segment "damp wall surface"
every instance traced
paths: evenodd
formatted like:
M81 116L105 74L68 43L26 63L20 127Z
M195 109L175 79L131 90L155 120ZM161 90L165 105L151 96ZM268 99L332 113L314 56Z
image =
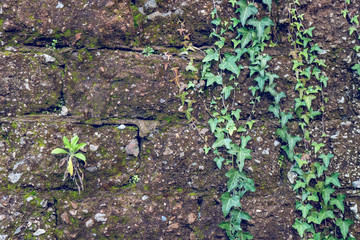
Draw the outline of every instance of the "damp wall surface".
M188 91L187 99L194 100L192 114L198 120L190 124L186 117L186 103L183 107L180 95L189 81L199 80L199 75L186 71L189 60L180 54L184 40L188 40L198 49L205 49L214 44L210 38L213 1L160 0L108 1L42 0L38 1L0 0L0 234L1 239L226 239L226 233L217 226L223 221L220 197L226 189L226 169L218 170L211 154L205 155L203 146L213 140L207 124L209 117L205 107L208 99L201 99L195 91ZM311 133L314 139L322 137L319 129L323 127L327 136L325 149L335 155L328 171L340 172L341 187L337 192L347 194L345 215L355 221L349 232L360 239L359 212L360 196L359 135L360 131L359 78L351 69L357 57L352 48L357 37L348 35L349 24L342 16L343 0L314 0L301 2L300 12L304 14L304 23L315 27L313 41L321 46L327 66L328 86L324 94L328 99L324 117L316 119L312 125ZM268 110L270 98L259 103L253 117L256 121L250 133L252 139L249 143L253 158L244 169L255 182L256 192L246 195L241 201L242 206L252 217L245 229L257 239L300 239L292 225L296 216L295 207L296 196L287 175L292 163L287 161L280 168L281 143L275 134L277 121ZM275 24L271 40L277 45L264 51L273 58L268 64L280 78L277 86L289 96L282 103L285 109L290 109L296 96L292 80L291 44L287 40L289 17L287 1L273 2L271 17ZM77 186L68 179L63 181L65 166L59 167L62 157L51 155L51 149L63 146L62 136L71 137L75 134L88 145L83 149L88 163L80 166L84 171L84 189L79 196ZM251 110L251 91L236 98L244 114L239 122L245 122ZM215 1L219 14L225 17L231 16L233 10L227 1ZM249 87L246 69L238 80L245 90ZM200 50L191 55L198 67L204 55ZM154 48L154 54L148 56L142 53L146 46ZM359 3L353 3L350 10L360 9ZM295 122L291 127L295 132L298 127Z

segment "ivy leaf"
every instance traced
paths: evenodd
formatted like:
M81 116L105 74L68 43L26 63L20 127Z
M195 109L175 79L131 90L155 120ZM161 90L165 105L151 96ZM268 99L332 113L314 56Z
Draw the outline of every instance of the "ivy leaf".
M343 203L346 197L346 195L342 194L341 195L337 195L337 198L332 198L330 201L330 205L336 206L339 209L344 213L344 203Z
M317 194L315 193L313 193L309 196L308 196L307 200L312 201L318 202L319 200L319 198Z
M247 5L240 8L240 18L242 26L245 26L246 22L249 17L258 13L258 10L254 5L250 4L251 5Z
M295 191L300 188L305 188L306 186L305 182L304 182L301 180L297 180L293 188L293 191Z
M287 136L289 150L293 152L293 151L295 147L296 143L302 140L302 138L296 135L294 136L288 135L288 138Z
M254 79L258 84L258 86L261 92L263 92L264 88L265 82L268 78L267 76L258 76Z
M231 115L235 116L236 120L238 121L240 119L240 115L241 111L240 109L235 110L237 111L233 111L232 110Z
M218 61L219 61L219 54L218 52L213 50L214 49L208 49L204 51L207 53L207 54L202 61L203 62L209 62L213 60Z
M219 121L218 120L217 118L211 119L213 118L209 119L208 123L209 123L211 130L212 133L214 133L217 125Z
M299 221L301 220L296 219L294 224L291 226L297 230L301 238L304 236L304 232L311 229L311 227L308 223L304 222Z
M239 171L242 171L246 159L250 159L251 161L252 157L251 154L252 150L250 149L248 149L244 148L246 149L241 148L237 155L237 159L236 161L238 165Z
M230 144L232 141L231 139L227 138L224 139L218 138L214 143L212 146L213 149L224 146L228 149L230 149Z
M268 76L269 80L269 86L273 84L274 80L275 79L280 77L276 74L272 74L274 73L267 72L266 75Z
M303 97L303 98L308 109L312 108L311 107L312 100L316 99L316 96L314 95L307 95Z
M293 116L290 112L286 114L283 112L280 113L281 119L281 123L282 129L285 125L286 127L287 122L291 119L295 119L294 118Z
M237 53L237 57L236 55L237 58L237 61L241 59L242 55L248 52L248 49L246 48L244 49L235 49L235 52Z
M317 177L319 178L323 173L323 172L327 170L327 166L326 168L325 165L323 165L318 162L317 161L314 165L317 169Z
M269 9L269 12L271 12L271 8L272 0L262 0L263 3L267 5L268 5Z
M309 183L311 180L312 179L316 179L316 175L314 173L310 172L311 173L304 174L305 180L307 185L309 185Z
M237 0L229 0L229 3L233 4L232 5L233 8L237 2Z
M238 184L240 177L241 176L239 171L236 169L234 168L230 170L224 175L229 178L228 182L227 183L228 192L232 191L232 190L238 186Z
M254 18L250 19L247 23L255 27L257 31L257 35L259 39L262 39L264 33L264 29L268 26L273 26L274 24L273 22L270 18L266 17L265 17L260 20L260 21Z
M289 134L287 132L287 127L284 127L280 129L277 129L275 134L281 138L283 140L281 141L287 142Z
M279 92L281 93L276 94L274 98L276 104L279 104L281 99L281 98L286 97L286 94L283 92Z
M256 188L255 190L254 181L252 179L248 178L244 179L242 183L243 183L243 186L246 192L247 191L255 192Z
M255 32L253 30L245 28L246 27L241 27L243 28L239 28L237 31L241 36L242 34L241 43L241 48L244 49L245 49L245 48L248 44L250 42L253 40Z
M315 66L312 72L312 76L313 74L316 78L317 79L318 79L319 81L320 77L321 70Z
M325 146L325 144L323 143L318 143L314 141L311 145L312 146L314 146L315 150L315 155L320 149L320 148Z
M331 219L335 218L334 214L332 210L325 210L325 208L322 208L319 213L318 215L318 219L320 223L319 224L321 224L321 222L327 218L333 218Z
M231 196L229 192L225 192L221 197L220 199L222 203L222 208L223 216L226 217L229 213L230 209L233 207L241 207L240 201L240 197L237 195L235 195Z
M325 87L327 87L327 82L329 79L329 78L323 75L321 75L319 81L324 84Z
M318 157L322 159L326 167L328 167L330 162L330 159L334 157L334 155L330 153L326 155L324 154L322 154Z
M351 70L352 68L352 70L356 70L358 75L360 75L360 64L354 64L356 65L352 66Z
M223 61L219 64L219 68L222 70L226 70L225 69L233 73L238 77L240 73L240 67L237 66L236 61L236 56L234 56L229 53L225 53L225 57ZM242 68L242 69L244 68L240 65Z
M221 171L222 163L225 159L221 157L216 157L214 160L216 163L217 166Z
M312 32L315 28L316 27L311 27L309 28L304 31L303 30L303 34L307 34L311 37L313 37Z
M335 192L335 188L334 190L333 188L329 186L325 188L322 192L322 197L324 201L325 204L327 205L330 199L330 195Z
M272 112L273 113L275 117L280 118L279 114L280 112L280 105L278 104L274 104L276 105L270 105L268 109L268 111Z
M295 98L295 110L302 106L306 106L305 102L301 99L299 98Z
M247 135L246 137L242 136L241 137L241 148L245 148L247 144L251 139L251 137Z
M352 225L354 223L351 219L347 219L343 220L339 218L340 219L337 219L335 223L340 229L342 235L344 239L347 237L350 225Z
M295 70L300 66L301 66L305 65L303 63L298 61L299 60L292 60L293 64L292 70L294 71Z
M240 209L233 209L230 211L231 215L231 220L239 224L240 224L242 220L247 220L247 221L251 220L251 216L247 213L239 210Z
M226 130L228 130L230 137L233 133L233 132L237 130L236 126L233 120L231 118L226 125Z
M225 101L230 95L232 90L233 90L235 89L231 86L226 86L228 87L224 87L221 93L224 94Z
M219 75L216 76L212 73L209 72L205 74L205 78L207 81L207 86L211 86L212 85L216 82L217 84L222 85L222 77L223 76Z
M331 182L334 186L341 187L341 185L338 179L338 177L340 173L332 173L331 177L329 177L327 176L325 181L325 185L329 185Z
M302 217L305 218L307 217L309 211L313 208L311 204L303 205L302 206L301 202L297 202L299 203L296 207L296 209L300 210L302 213Z
M250 233L243 231L238 231L236 235L237 239L245 240L249 240L253 239L253 237Z
M223 229L229 231L231 231L232 227L230 222L225 221L221 223L218 225L218 226Z
M311 67L307 67L305 70L300 73L300 75L305 75L309 80L311 76Z

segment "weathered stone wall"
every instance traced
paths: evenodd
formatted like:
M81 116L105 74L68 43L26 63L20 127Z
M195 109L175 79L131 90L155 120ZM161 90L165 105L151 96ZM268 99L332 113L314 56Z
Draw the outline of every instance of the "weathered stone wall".
M0 239L225 239L226 234L217 225L223 220L219 198L226 188L225 170L218 170L211 155L205 155L203 149L205 142L212 139L207 128L208 117L203 102L193 91L186 98L195 100L193 114L199 121L194 125L188 125L179 95L179 86L198 77L185 71L188 61L180 56L183 38L179 33L182 27L193 45L199 48L213 44L208 36L211 31L210 14L213 8L213 1L146 0L111 0L107 1L43 0L38 1L0 0ZM328 136L325 149L335 154L329 171L339 171L342 187L339 191L348 195L345 215L356 222L350 230L353 235L360 239L359 215L360 193L353 183L360 180L359 162L360 130L359 79L351 70L355 57L352 47L355 36L348 36L348 23L342 17L343 1L337 0L302 1L301 10L306 24L316 26L313 40L326 50L323 55L326 60L329 83L324 95L329 98L323 121ZM255 183L257 191L243 198L242 206L253 217L246 229L257 239L298 239L296 231L292 228L296 197L286 176L291 166L290 161L281 169L278 163L281 147L275 133L277 122L267 110L271 99L262 100L254 115L256 122L250 134L252 138L249 146L253 151L253 160L247 163L246 170ZM277 46L265 50L272 58L270 67L280 76L277 87L286 93L288 97L283 104L285 109L291 109L295 96L292 79L291 47L286 38L289 22L287 1L279 0L274 3L271 16L276 25L272 37ZM86 143L85 190L78 196L76 184L68 180L62 182L64 167L58 167L62 158L49 153L56 147L62 147L62 137L77 134ZM244 114L241 121L245 121L250 110L250 92L235 99ZM215 1L222 16L229 16L232 11L227 1ZM314 140L322 134L317 129L322 128L321 118L314 121L312 135ZM141 53L146 45L155 48L155 55L146 56ZM239 80L244 90L248 88L246 69ZM174 71L175 66L182 75L179 85ZM141 180L135 185L129 183L135 175ZM202 55L194 53L195 63L200 62ZM57 40L56 49L50 48L53 39ZM359 9L359 3L354 3L351 10ZM292 130L297 131L299 126L294 125Z

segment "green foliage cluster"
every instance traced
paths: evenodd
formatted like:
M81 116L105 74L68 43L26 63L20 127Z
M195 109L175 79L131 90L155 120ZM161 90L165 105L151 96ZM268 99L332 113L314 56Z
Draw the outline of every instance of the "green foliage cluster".
M350 5L350 0L345 0L345 9L341 11L343 17L349 21L351 25L349 28L349 33L350 37L354 32L357 36L357 39L360 40L359 19L358 21L359 16L358 14L350 13L349 14L348 5ZM360 77L360 61L358 58L358 62L352 66L352 70L354 70ZM352 48L358 53L360 52L360 45L356 45Z
M52 46L49 45L47 45L45 46L51 49L56 50L56 44L59 42L55 39L53 39L51 45Z
M153 55L154 53L154 49L152 47L146 46L143 50L143 52L142 53L147 56Z
M297 135L293 136L288 132L287 124L290 120L295 118L291 112L286 113L282 112L273 111L273 108L269 108L279 120L281 127L275 132L282 140L286 144L282 148L286 153L288 158L295 163L291 170L297 174L297 178L293 188L301 197L301 201L296 201L296 210L301 213L301 217L297 218L293 226L298 232L301 238L314 240L327 239L355 239L348 236L349 228L353 221L349 219L344 219L344 203L345 195L333 195L337 187L341 187L340 183L338 179L339 173L326 174L331 158L335 156L330 153L326 154L322 153L318 155L322 147L326 147L324 143L312 140L308 128L312 120L323 113L325 109L324 105L326 101L323 97L323 88L327 86L328 76L321 70L326 67L324 59L318 59L318 53L324 51L316 44L311 44L313 35L312 33L315 27L305 28L303 24L303 14L298 14L297 7L301 4L296 0L290 4L291 22L289 39L294 47L290 55L293 57L293 69L296 80L295 90L298 92L299 97L295 99L295 105L293 110L303 133L302 137ZM319 110L313 110L313 101L320 96L321 100L321 106ZM304 153L295 153L295 149L300 142L304 142Z
M252 150L248 148L248 143L252 138L247 134L255 122L250 117L240 125L241 109L234 104L236 93L241 91L238 81L241 72L245 67L239 62L249 61L250 79L254 78L255 85L250 87L253 98L251 102L254 110L256 102L261 100L258 94L264 92L267 84L274 86L273 80L279 76L267 72L268 62L272 57L261 54L267 45L265 41L269 39L270 28L274 24L269 17L256 18L258 10L254 3L249 3L245 0L229 0L235 10L236 17L232 18L228 21L220 19L215 8L212 12L212 23L216 27L209 36L215 39L214 47L206 50L206 55L202 61L201 79L205 81L208 88L219 89L220 96L214 96L210 105L211 118L208 122L211 130L215 137L215 141L211 146L205 148L206 153L211 150L216 156L214 160L220 170L224 164L228 170L225 175L229 178L227 185L227 190L221 197L223 217L228 217L227 221L222 222L219 226L225 230L229 239L253 239L252 235L243 229L244 223L251 219L250 215L242 210L240 200L248 191L255 192L254 181L246 176L244 169L246 160L252 160ZM224 51L224 45L232 45L233 51ZM236 37L228 40L227 33L235 33ZM271 10L271 1L264 0L263 2Z
M78 152L82 149L82 148L86 146L86 143L78 143L79 138L76 134L71 140L69 143L69 141L66 137L66 136L63 137L63 141L65 148L69 150L68 151L64 149L60 148L56 148L52 150L51 154L65 154L68 156L65 158L63 158L61 164L60 162L60 167L65 164L65 161L67 163L67 167L65 171L63 181L65 181L68 173L69 173L70 177L76 184L78 188L79 194L81 189L84 190L83 183L84 174L80 168L79 161L76 159L79 159L85 162L86 165L86 158L83 153ZM76 176L81 184L79 185L76 180Z

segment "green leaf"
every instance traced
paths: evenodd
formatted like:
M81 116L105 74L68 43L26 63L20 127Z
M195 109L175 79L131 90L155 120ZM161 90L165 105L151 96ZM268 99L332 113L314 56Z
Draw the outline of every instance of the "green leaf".
M286 115L285 112L281 112L280 114L281 120L281 124L282 128L284 128L289 120L292 119L294 119L293 115L292 115L289 111Z
M294 136L288 135L287 137L289 150L292 151L294 150L296 143L302 140L302 138L296 135Z
M233 8L237 2L237 0L229 0L229 3L233 4L232 5Z
M327 87L327 82L329 79L329 78L323 75L321 75L319 81L324 84L325 87Z
M85 155L81 153L78 153L74 155L76 157L82 160L86 163L86 159Z
M280 112L280 105L278 104L274 104L276 105L270 105L268 109L268 111L272 112L273 113L275 117L280 118L279 114Z
M247 221L251 220L251 216L249 214L238 209L232 209L230 212L231 216L231 220L239 224L240 224L242 220L246 220Z
M209 119L208 124L209 122L210 128L212 133L214 133L217 125L218 123L219 122L217 118L211 119L213 118Z
M268 72L267 71L266 76L268 76L269 80L269 86L273 84L274 80L275 79L280 77L276 74L271 73L269 72Z
M230 144L232 141L232 140L228 138L223 139L219 139L219 137L214 143L212 146L213 149L224 146L228 149L230 149Z
M242 36L241 39L241 48L244 49L248 44L249 43L254 39L255 32L253 30L242 27L244 28L240 28L236 31Z
M78 144L75 148L75 151L73 152L76 152L81 149L87 145L86 143L82 143Z
M315 150L315 155L320 149L320 148L325 146L325 144L323 143L318 143L314 141L311 145L312 146L314 146Z
M322 192L322 197L324 201L325 204L327 205L330 199L330 195L335 192L335 188L334 190L333 188L329 186L325 188Z
M295 191L300 188L305 188L306 186L305 182L304 182L301 180L297 180L293 188L293 191Z
M264 29L268 26L273 26L274 24L272 20L269 17L265 17L260 20L260 21L254 18L250 19L247 23L255 27L257 31L257 35L259 39L262 39L264 34Z
M204 51L207 53L207 54L202 61L203 62L209 62L213 60L218 61L219 61L219 54L218 52L213 50L214 49L208 49Z
M311 108L312 100L316 99L316 96L314 95L307 95L303 97L303 98L308 109L309 109Z
M69 154L66 150L59 148L54 148L56 149L52 150L51 154Z
M297 230L301 238L302 237L304 236L304 232L311 229L311 227L308 223L304 222L299 221L301 220L296 219L294 224L291 226Z
M327 170L327 167L326 166L321 164L318 162L317 161L314 165L317 169L317 177L320 178L318 177L322 176L323 172Z
M328 167L330 162L330 159L334 157L334 155L330 153L326 155L324 154L322 154L318 157L322 159L326 167Z
M293 64L292 70L294 71L295 70L300 66L301 66L305 65L303 63L298 61L299 60L292 60Z
M222 85L222 77L223 76L219 75L216 76L212 73L209 72L205 74L205 78L207 81L207 86L210 86L216 82L217 84Z
M343 220L339 218L340 219L337 219L335 223L340 229L342 235L344 239L346 238L348 234L349 228L354 222L350 219L347 219Z
M65 135L63 138L63 142L65 146L65 148L69 149L70 150L71 149L71 145L69 141L66 137Z
M305 174L304 173L305 180L307 185L309 185L309 184L311 180L312 179L316 179L316 175L314 173L310 172Z
M279 104L281 99L282 98L286 97L286 94L283 92L281 92L277 94L276 95L274 98L276 104Z
M76 134L71 140L71 149L70 153L71 151L75 152L75 149L77 145L77 143L79 139L79 138Z
M236 125L232 119L230 119L226 125L226 127L225 127L228 132L230 136L234 133L233 132L237 130Z
M226 217L229 213L230 209L233 207L241 207L240 201L240 197L237 195L235 195L231 196L229 192L225 192L221 197L220 199L223 205L222 204L222 208L223 216Z
M352 66L351 70L352 68L352 70L356 70L358 75L360 75L360 64L354 64L356 65Z
M253 237L250 233L243 231L238 231L236 235L237 239L245 240L249 240L253 239Z
M247 120L246 125L248 125L249 129L252 129L252 127L255 122L255 120L250 120L252 121L248 121Z
M267 5L268 5L269 11L270 12L271 12L271 8L272 0L262 0L263 3Z
M241 111L240 109L235 110L237 111L233 111L232 110L231 115L235 116L236 120L238 121L240 119L240 115Z
M302 217L305 218L307 217L309 211L313 208L311 204L304 205L303 206L301 202L297 202L296 209L300 210L302 213Z
M225 69L233 73L238 77L240 73L240 69L243 69L242 65L237 66L236 61L236 56L234 56L229 53L225 53L225 57L223 61L219 64L219 68L222 70L226 70Z
M306 106L305 102L301 99L299 98L295 98L295 110L302 106Z
M239 171L242 171L246 159L250 159L251 161L252 157L251 154L252 150L248 149L245 149L241 148L237 155L237 159L236 161L238 165Z
M261 92L263 92L265 83L266 79L267 81L267 76L261 77L263 76L258 76L254 79L258 84L258 86Z
M331 182L334 186L341 187L341 185L338 179L338 176L341 174L339 173L332 173L331 177L327 176L325 181L325 185L329 185Z
M241 176L239 171L238 170L233 168L233 169L230 170L224 175L229 178L228 182L227 183L227 191L229 192L231 191L238 186L238 184L240 177Z
M311 67L307 67L305 70L300 73L300 75L305 75L309 80L311 77Z
M217 18L213 20L212 19L211 23L217 26L220 25L221 21L221 19L219 18Z
M283 140L281 141L287 142L288 140L289 133L288 135L287 131L287 127L284 127L280 129L279 128L277 129L275 134L281 138Z
M341 195L337 195L337 198L331 198L330 203L330 205L336 206L339 209L344 213L344 201L346 197L346 195L342 194Z
M216 157L214 160L216 163L217 166L221 171L222 163L225 159L221 157Z
M325 210L325 208L322 208L319 213L318 216L318 218L320 222L319 224L321 224L321 222L327 218L333 218L331 219L335 218L334 214L332 210Z
M229 231L232 229L230 222L225 222L225 221L221 223L218 225L218 226L223 229Z
M312 32L315 28L316 27L311 27L309 28L304 31L303 30L303 34L307 34L311 37L313 37Z
M232 90L233 90L235 89L231 86L226 86L228 87L224 87L221 93L224 94L225 101L230 95Z
M258 9L253 5L251 4L244 7L241 7L240 10L240 18L242 26L245 26L246 22L249 17L258 13Z
M248 142L251 140L251 137L247 135L246 137L242 136L241 137L241 148L245 148L246 147Z

